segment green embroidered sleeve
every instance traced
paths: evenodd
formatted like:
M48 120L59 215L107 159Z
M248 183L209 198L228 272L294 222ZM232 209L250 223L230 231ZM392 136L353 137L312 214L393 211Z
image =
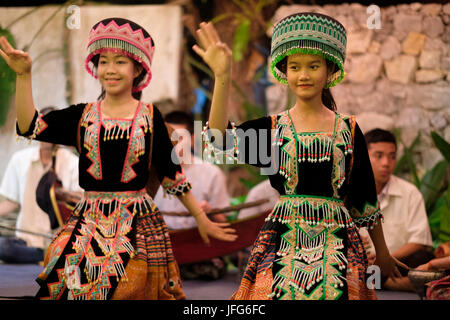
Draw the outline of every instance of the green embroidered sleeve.
M347 205L351 216L353 220L358 227L365 227L372 228L382 217L378 202L374 177L369 157L365 140L362 131L356 123L353 126L354 147L351 167L349 175L349 187L347 199Z

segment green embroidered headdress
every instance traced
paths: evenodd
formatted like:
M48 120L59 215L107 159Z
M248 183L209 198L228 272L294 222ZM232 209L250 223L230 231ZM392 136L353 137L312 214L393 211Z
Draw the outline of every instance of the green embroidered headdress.
M326 88L334 86L340 82L344 77L344 68L345 54L347 38L345 29L341 23L331 17L321 14L309 12L303 12L288 16L279 21L274 27L272 36L271 53L271 70L276 79L282 83L287 84L287 77L285 71L282 67L283 61L287 56L295 53L314 54L319 55L335 64L335 71L327 81Z

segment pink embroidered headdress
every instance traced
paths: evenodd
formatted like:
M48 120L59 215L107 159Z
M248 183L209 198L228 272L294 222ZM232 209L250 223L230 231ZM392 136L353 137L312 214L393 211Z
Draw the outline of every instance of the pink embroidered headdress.
M145 70L146 74L142 81L135 87L133 87L133 92L138 92L144 89L149 83L151 79L151 72L150 68L152 61L154 50L154 44L153 40L147 31L137 24L129 20L121 18L109 18L101 21L94 25L90 31L87 49L88 55L85 61L85 66L87 70L93 77L98 78L93 60L95 56L105 51L111 50L125 55L139 62Z

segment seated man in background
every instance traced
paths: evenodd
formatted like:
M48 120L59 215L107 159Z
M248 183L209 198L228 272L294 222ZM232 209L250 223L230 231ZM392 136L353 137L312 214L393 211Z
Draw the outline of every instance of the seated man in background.
M380 129L375 129L364 134L374 175L380 208L384 218L382 226L387 246L391 255L413 268L426 263L433 258L431 233L425 208L423 196L413 184L393 175L396 162L397 143L393 133ZM407 270L401 271L405 277L395 281L389 278L384 283L384 289L413 291L407 276ZM368 252L369 264L373 264L375 257L374 247L369 238L367 230L362 228L360 234Z
M49 215L40 208L36 201L36 189L41 178L50 168L52 164L52 156L55 145L41 141L38 146L22 149L13 154L4 173L2 182L0 186L0 194L4 199L0 204L0 217L19 210L16 225L17 229L44 235L51 235L51 229ZM0 260L6 263L38 263L44 260L44 252L50 243L51 239L29 233L16 231L16 237L0 237ZM78 157L66 148L56 148L55 168L56 174L61 181L65 190L81 192L78 181ZM42 115L47 113L55 108L49 107L41 110Z
M172 134L172 139L178 141L174 149L181 163L180 163L185 175L192 186L191 191L200 204L203 210L207 213L214 208L223 208L230 205L230 201L227 189L225 176L220 168L197 157L192 154L192 147L194 144L194 121L191 115L181 111L174 111L166 115L165 120L174 130ZM155 196L155 202L162 213L168 229L187 229L196 227L196 220L191 216L178 216L164 215L164 212L173 212L177 213L186 212L186 210L180 201L176 198L164 197L164 193L161 186ZM182 276L185 278L195 278L216 279L221 277L225 274L226 268L225 262L220 257L209 261L184 266L180 266ZM215 214L209 217L214 221L219 222L226 222L227 219L225 214Z

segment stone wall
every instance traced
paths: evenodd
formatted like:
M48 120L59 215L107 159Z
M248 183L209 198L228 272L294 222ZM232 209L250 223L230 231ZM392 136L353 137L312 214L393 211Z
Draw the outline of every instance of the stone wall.
M430 168L442 158L438 150L433 147L430 132L434 130L450 141L450 67L450 5L414 3L380 8L381 18L381 29L369 29L367 22L371 14L367 12L367 7L357 4L327 5L322 7L293 5L279 7L273 18L274 22L292 13L304 11L311 11L329 15L340 21L348 32L347 55L345 64L346 76L343 82L331 89L340 113L356 115L363 132L378 127L390 130L396 128L401 129L401 138L408 147L420 131L421 139L418 149L417 164L420 173ZM268 88L267 93L271 113L279 112L289 105L287 87L277 84Z

